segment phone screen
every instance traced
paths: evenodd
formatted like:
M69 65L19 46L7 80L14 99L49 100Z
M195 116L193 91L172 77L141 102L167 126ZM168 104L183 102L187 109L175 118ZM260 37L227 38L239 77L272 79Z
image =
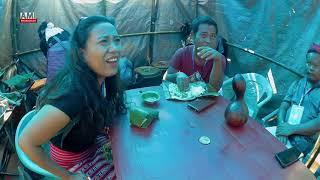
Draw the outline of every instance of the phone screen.
M303 158L303 153L296 148L297 147L292 147L276 154L275 156L278 161L282 167L286 167L300 159L302 156Z

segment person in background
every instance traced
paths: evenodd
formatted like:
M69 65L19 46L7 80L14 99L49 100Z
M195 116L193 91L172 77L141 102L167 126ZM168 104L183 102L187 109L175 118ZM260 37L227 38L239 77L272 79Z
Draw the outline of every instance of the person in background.
M44 21L45 22L42 22L38 29L38 33L40 41L40 48L44 55L47 59L47 81L49 81L56 75L58 71L62 69L65 64L66 54L68 47L69 49L70 43L69 45L70 34L69 32L61 28L57 27L55 27L53 23Z
M44 169L63 179L88 179L88 177L95 179L115 179L116 177L112 161L111 146L108 129L112 126L114 117L120 113L125 112L126 108L124 102L123 92L120 86L118 71L118 63L121 48L120 37L116 29L114 20L110 18L102 16L92 16L81 20L75 29L71 41L71 45L68 63L45 87L38 99L37 112L23 130L19 140L19 145L32 161ZM44 152L40 145L50 143L50 156Z
M306 77L292 83L279 109L278 118L278 127L269 127L267 128L270 132L278 137L278 139L289 147L293 146L297 147L300 151L304 152L305 155L311 151L317 139L318 133L320 130L320 45L314 43L307 52L306 57L306 66L307 72Z
M165 80L167 80L178 84L179 87L183 86L188 85L189 77L196 73L200 74L202 79L211 86L212 90L217 92L221 87L224 76L224 72L226 64L226 60L223 54L217 50L217 38L218 28L216 22L211 18L207 16L201 16L192 21L192 37L194 44L178 49L173 56L170 61L169 66ZM181 88L185 90L185 87Z

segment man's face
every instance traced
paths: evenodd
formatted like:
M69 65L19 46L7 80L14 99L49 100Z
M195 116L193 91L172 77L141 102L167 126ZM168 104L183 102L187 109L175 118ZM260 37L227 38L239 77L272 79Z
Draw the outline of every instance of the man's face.
M308 80L313 81L311 82L316 82L320 80L320 54L316 53L308 53L307 56L306 69L307 67L307 76Z
M198 29L197 33L193 34L193 40L195 44L196 47L207 46L208 46L215 49L217 45L216 38L217 34L217 30L216 30L215 26L207 24L200 24L198 28Z

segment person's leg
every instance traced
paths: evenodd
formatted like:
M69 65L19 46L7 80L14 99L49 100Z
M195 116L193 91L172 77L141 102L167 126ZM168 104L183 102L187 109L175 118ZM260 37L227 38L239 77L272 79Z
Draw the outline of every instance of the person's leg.
M87 157L83 159L78 163L74 166L68 169L69 171L74 172L80 172L84 173L92 179L116 179L116 176L112 160L110 161L108 157L105 152L106 146L106 144L110 144L110 148L111 147L111 143L108 139L106 135L102 133L97 136L95 143L96 149L94 153L88 157Z

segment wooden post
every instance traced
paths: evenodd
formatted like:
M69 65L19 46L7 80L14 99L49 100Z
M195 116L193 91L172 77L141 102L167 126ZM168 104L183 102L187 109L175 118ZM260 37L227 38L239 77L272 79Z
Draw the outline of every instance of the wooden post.
M151 17L151 21L150 32L155 32L155 23L157 19L158 9L158 2L159 4L158 0L153 0L152 3ZM153 50L154 38L154 34L150 34L149 44L148 49L147 55L148 65L152 65L151 64L153 60Z

